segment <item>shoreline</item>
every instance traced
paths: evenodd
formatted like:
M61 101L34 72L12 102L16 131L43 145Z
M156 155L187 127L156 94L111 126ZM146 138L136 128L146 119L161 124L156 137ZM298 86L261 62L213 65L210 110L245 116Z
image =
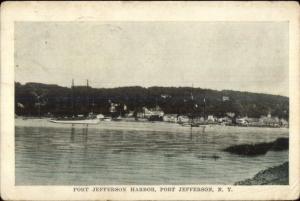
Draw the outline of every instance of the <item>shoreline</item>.
M235 182L234 185L289 185L289 162L285 162L280 165L271 167L263 170L257 173L254 177L250 179L246 179L242 181Z
M250 125L246 126L242 125L226 125L218 123L206 123L200 125L207 126L216 126L229 127L248 128L270 128L283 129L281 128L289 129L289 127L282 126L276 127L276 126L258 125ZM119 120L110 119L109 122L111 121L114 122L134 122L143 123L147 122L152 123L158 122L159 123L164 123L180 125L182 126L183 125L178 122L159 121L152 121L144 119L138 119L138 120L131 118L126 118L126 117ZM19 116L15 117L15 119L30 120L48 120L52 119L52 117L48 117L42 116L43 117L27 116ZM101 119L100 122L104 122L108 120Z

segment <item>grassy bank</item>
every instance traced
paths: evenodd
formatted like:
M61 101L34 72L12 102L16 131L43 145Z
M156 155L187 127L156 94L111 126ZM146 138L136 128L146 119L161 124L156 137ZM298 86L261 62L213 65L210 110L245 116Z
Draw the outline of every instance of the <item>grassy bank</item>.
M289 183L289 164L290 163L286 162L282 164L281 165L269 168L265 170L263 170L258 173L251 179L247 179L243 181L236 182L234 185L288 185Z

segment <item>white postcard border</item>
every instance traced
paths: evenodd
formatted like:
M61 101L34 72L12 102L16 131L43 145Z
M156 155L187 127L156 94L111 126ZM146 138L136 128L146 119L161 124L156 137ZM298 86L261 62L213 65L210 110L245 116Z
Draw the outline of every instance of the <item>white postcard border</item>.
M1 6L1 120L1 197L6 200L198 200L202 199L209 200L228 200L239 199L246 200L294 199L299 197L299 150L299 127L300 123L299 116L299 85L299 57L299 5L295 2L4 2ZM219 192L207 193L203 192L193 193L129 193L110 193L74 192L73 186L15 186L14 123L14 23L20 21L83 21L202 21L289 21L289 60L290 72L289 76L290 112L290 148L289 153L290 169L289 186L233 186L211 185L183 185L188 186L223 188L232 187L232 192ZM160 185L155 187L159 189Z

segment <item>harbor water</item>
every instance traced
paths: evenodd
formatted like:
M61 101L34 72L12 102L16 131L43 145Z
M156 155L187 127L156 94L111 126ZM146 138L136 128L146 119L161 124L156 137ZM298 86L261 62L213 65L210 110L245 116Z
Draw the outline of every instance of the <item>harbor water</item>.
M76 126L51 123L46 119L28 119L16 118L15 123L15 185L149 185L172 184L176 185L185 184L232 184L238 181L253 177L257 173L262 170L288 161L288 151L269 151L265 155L253 157L244 157L224 152L224 148L233 145L248 143L270 142L280 137L288 137L289 133L287 128L264 128L223 126L215 125L206 127L205 132L200 128L183 127L177 124L160 122L131 122L115 121L107 122L103 121L96 125L74 125Z

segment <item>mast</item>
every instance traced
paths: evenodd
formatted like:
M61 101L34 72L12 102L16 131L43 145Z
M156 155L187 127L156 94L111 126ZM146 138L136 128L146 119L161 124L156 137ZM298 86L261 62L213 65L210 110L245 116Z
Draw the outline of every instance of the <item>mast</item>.
M192 82L191 96L192 110L191 119L191 123L195 123L194 122L195 108L193 92L193 84Z
M206 113L206 99L204 95L203 104L203 113L204 119L205 121Z
M86 84L87 90L86 88L87 92L86 90L87 100L87 110L89 114L89 81L87 78L86 82L87 80Z
M74 109L75 111L74 106L74 79L72 79L72 83L71 90L72 91L71 98L72 110L72 114L74 117L75 113Z

